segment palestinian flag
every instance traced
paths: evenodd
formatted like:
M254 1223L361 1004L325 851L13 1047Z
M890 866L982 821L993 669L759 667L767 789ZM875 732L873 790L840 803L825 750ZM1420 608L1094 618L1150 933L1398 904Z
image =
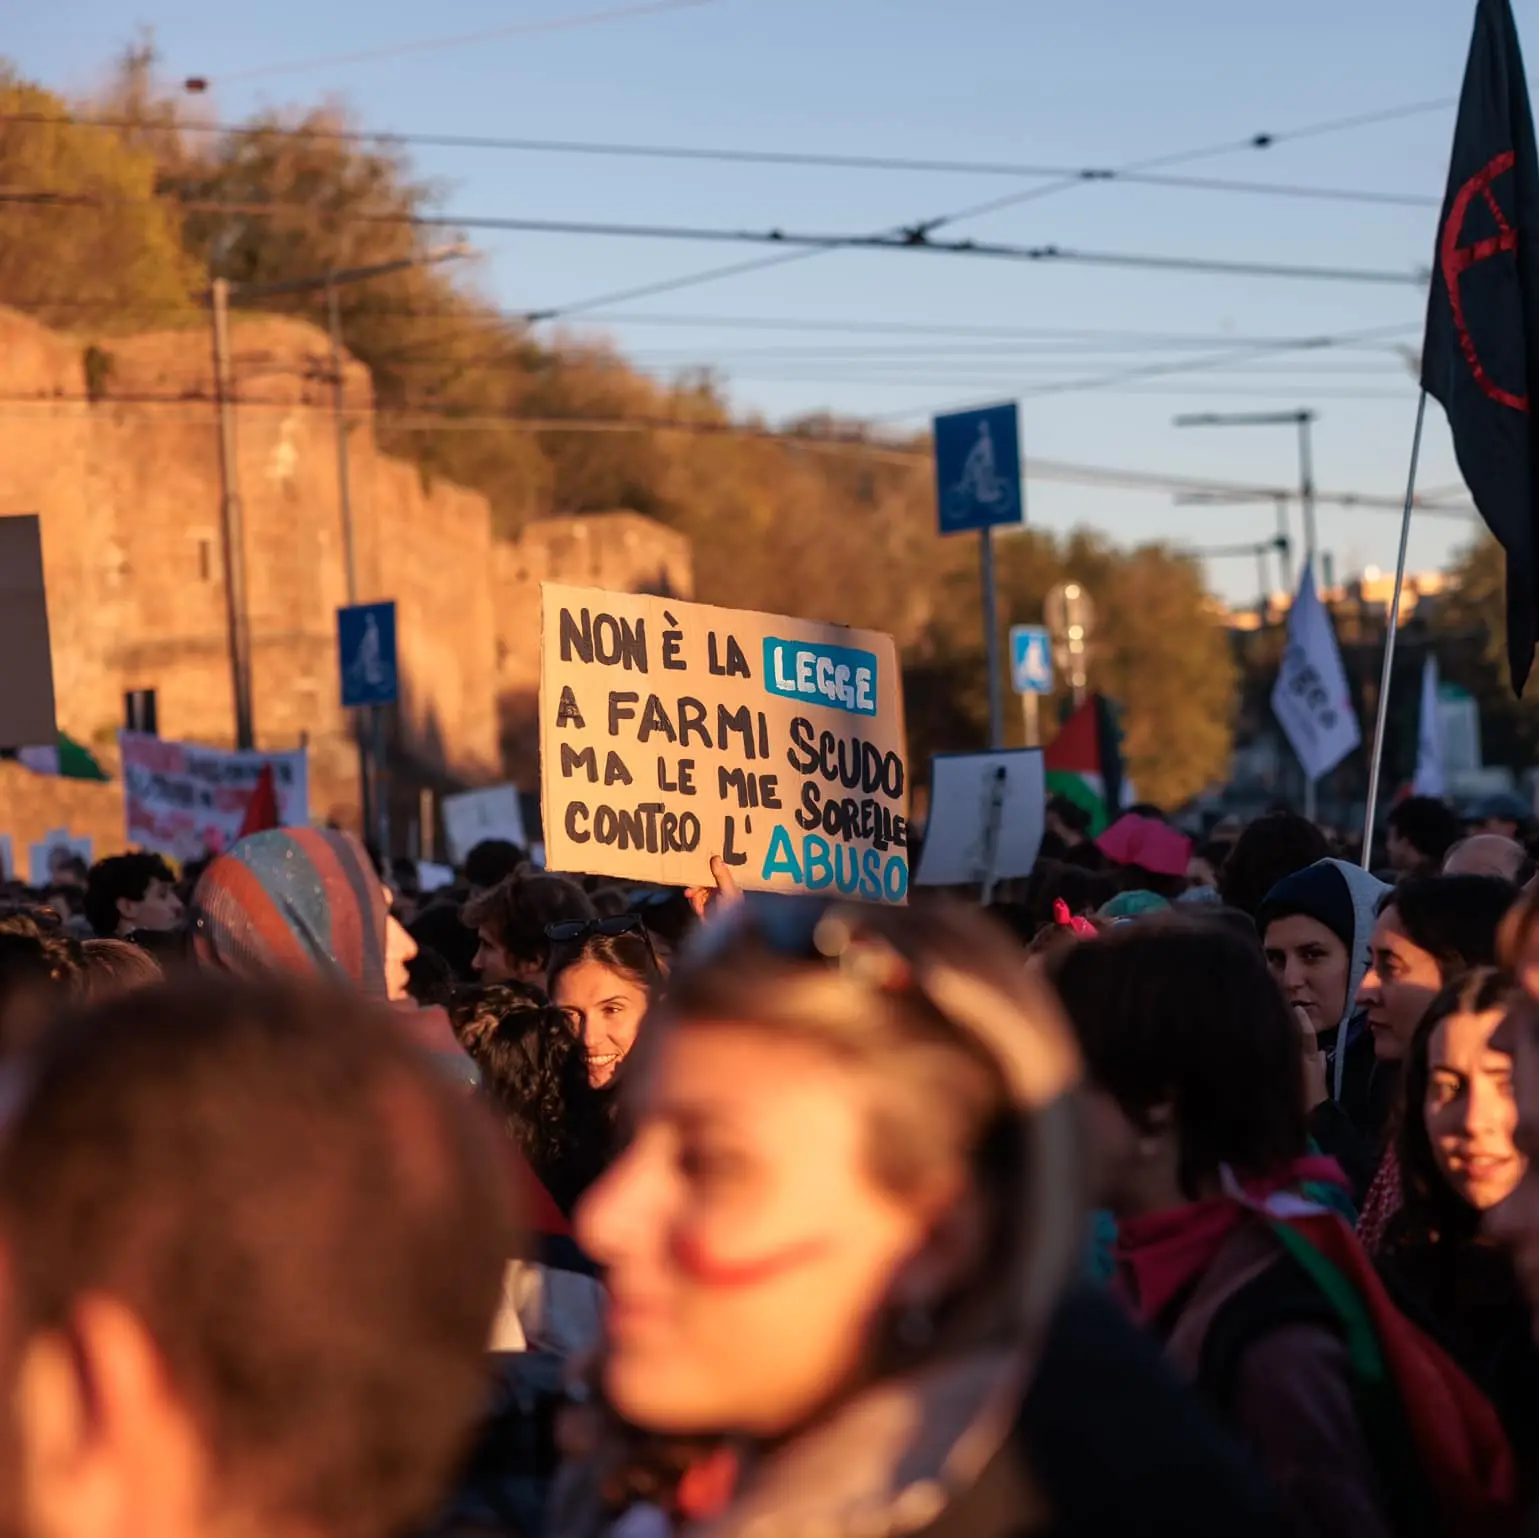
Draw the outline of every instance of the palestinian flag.
M61 731L54 745L43 747L24 747L16 750L15 758L35 774L86 781L107 782L109 777L89 750Z
M1099 836L1122 806L1124 785L1119 732L1111 703L1103 695L1095 694L1069 716L1044 754L1047 794L1060 796L1084 809L1091 817L1090 837Z

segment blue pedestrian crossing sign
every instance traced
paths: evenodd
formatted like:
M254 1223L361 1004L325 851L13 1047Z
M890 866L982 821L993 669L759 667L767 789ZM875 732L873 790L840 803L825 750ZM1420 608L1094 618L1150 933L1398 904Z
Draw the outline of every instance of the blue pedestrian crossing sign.
M397 655L396 605L392 601L343 608L338 611L338 631L342 705L347 708L392 705L399 701Z
M1053 667L1050 634L1044 626L1021 626L1012 627L1010 634L1012 682L1015 690L1018 694L1049 694L1053 687Z
M992 407L934 417L933 432L940 533L947 534L1022 523L1018 411L1014 402Z

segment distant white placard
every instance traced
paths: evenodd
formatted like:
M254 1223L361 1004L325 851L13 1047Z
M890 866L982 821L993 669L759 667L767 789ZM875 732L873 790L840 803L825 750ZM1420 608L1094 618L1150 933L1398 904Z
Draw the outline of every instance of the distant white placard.
M449 866L427 861L418 861L417 866L419 888L422 894L427 895L451 887L455 879L454 870Z
M486 840L503 839L525 849L527 844L519 793L515 785L505 784L443 798L441 807L450 858L455 866L462 866L466 857L475 846Z
M1045 781L1042 752L1036 748L1005 751L935 756L932 760L930 811L916 883L931 886L975 885L991 875L995 881L1027 876L1035 863L1045 829ZM988 870L990 846L993 850L992 871Z
M56 864L72 855L78 855L88 867L93 863L94 842L88 837L73 837L65 828L48 831L39 843L29 846L29 884L35 889L44 889L53 883Z

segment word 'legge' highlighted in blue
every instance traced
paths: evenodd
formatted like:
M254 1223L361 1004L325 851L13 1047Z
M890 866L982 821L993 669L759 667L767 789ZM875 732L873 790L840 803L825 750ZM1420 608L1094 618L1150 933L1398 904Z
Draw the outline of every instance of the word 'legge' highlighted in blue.
M802 641L789 641L767 636L764 640L764 680L767 691L781 697L813 703L859 715L877 715L877 658L872 652Z

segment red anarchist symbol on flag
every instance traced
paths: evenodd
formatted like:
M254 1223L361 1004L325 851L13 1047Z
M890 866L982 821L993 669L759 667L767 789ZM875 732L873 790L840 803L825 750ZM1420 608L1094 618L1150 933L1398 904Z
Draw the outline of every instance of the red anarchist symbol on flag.
M1492 181L1514 167L1515 155L1510 150L1499 155L1462 185L1453 201L1440 239L1440 261L1461 349L1478 385L1491 400L1526 414L1529 408L1528 395L1517 395L1500 387L1486 372L1467 324L1460 285L1464 274L1475 265L1499 254L1517 252L1519 236L1509 223L1491 189ZM1470 206L1477 196L1482 197L1497 226L1497 234L1462 247L1459 242Z

